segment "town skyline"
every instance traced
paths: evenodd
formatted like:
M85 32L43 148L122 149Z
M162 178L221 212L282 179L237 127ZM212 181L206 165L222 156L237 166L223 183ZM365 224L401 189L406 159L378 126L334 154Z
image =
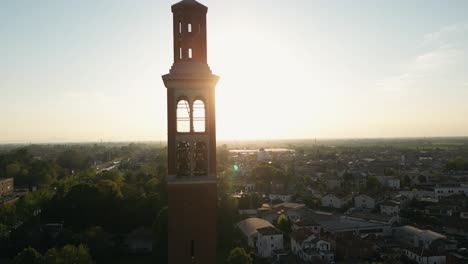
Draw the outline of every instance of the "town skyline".
M244 1L204 1L210 8L208 15L209 56L210 65L221 77L217 90L218 137L221 141L330 138L388 138L468 136L468 126L466 100L468 96L468 78L464 74L468 68L468 2L454 1L448 4L435 1L395 1L391 3L366 1L357 6L350 2L299 1L288 4L272 1L268 4ZM166 7L175 1L144 1L137 5L124 1L83 1L79 3L46 1L39 3L7 1L1 4L0 13L3 22L0 28L0 33L7 41L0 44L0 92L0 116L3 128L0 132L0 143L36 143L120 141L164 141L166 137L165 91L160 81L160 73L167 72L171 61L171 19Z

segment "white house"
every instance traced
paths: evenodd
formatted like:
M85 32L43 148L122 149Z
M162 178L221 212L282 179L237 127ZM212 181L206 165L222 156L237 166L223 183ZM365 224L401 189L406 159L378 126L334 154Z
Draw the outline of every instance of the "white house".
M316 260L320 260L330 262L334 260L334 255L331 249L331 244L327 240L318 238L310 229L302 228L297 230L291 234L291 250L293 254L299 257L303 261L308 263L312 263Z
M247 240L248 246L255 249L258 233L258 229L266 227L273 227L273 225L269 222L263 219L257 218L248 218L238 223L237 226Z
M321 202L322 206L326 207L335 208L342 208L347 201L348 203L349 198L346 197L333 194L327 194L321 198Z
M415 252L416 250L405 249L404 251L404 255L406 255L409 259L414 261L420 264L446 264L446 257L445 255L431 254L431 252L429 251L425 251L427 252L422 251L423 254L421 256L421 252Z
M248 218L238 223L237 226L240 230L246 239L249 247L255 249L258 256L263 257L268 257L273 256L273 251L283 249L283 234L269 222L263 219L257 218Z
M272 226L267 226L269 227L265 227L257 229L258 234L256 246L257 248L257 254L261 257L270 257L274 255L274 250L283 250L283 233L276 228Z
M400 209L400 204L394 201L390 200L388 201L386 201L380 204L380 213L384 215L397 216L399 215Z
M439 185L435 187L434 188L434 193L436 198L439 199L442 197L444 197L456 194L464 194L468 196L468 185L462 184L459 184L455 185Z
M279 201L286 202L290 202L292 199L293 194L269 194L269 197L270 201L281 200Z
M369 209L373 209L375 206L375 199L369 196L364 194L360 194L354 198L354 207L356 208Z

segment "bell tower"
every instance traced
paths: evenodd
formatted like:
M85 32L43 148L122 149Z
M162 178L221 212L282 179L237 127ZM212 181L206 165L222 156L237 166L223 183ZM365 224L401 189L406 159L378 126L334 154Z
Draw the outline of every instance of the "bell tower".
M173 20L174 62L168 74L162 76L167 92L168 159L168 173L167 177L168 191L168 250L169 264L186 264L190 263L211 264L216 263L216 211L217 207L216 172L216 148L215 87L219 77L212 74L207 62L207 43L206 16L208 8L194 0L184 0L172 5Z

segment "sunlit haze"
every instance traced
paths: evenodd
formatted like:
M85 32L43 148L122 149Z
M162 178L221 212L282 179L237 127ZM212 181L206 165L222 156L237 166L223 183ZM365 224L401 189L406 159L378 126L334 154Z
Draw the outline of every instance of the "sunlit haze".
M208 7L208 62L213 72L221 77L217 87L217 136L222 140L297 138L334 138L468 136L468 1L362 1L260 0L252 1L202 0ZM165 140L167 127L166 116L166 90L160 77L172 66L172 14L169 7L177 1L147 0L136 1L108 0L58 1L50 0L36 1L6 0L0 2L0 143L96 141L116 141Z

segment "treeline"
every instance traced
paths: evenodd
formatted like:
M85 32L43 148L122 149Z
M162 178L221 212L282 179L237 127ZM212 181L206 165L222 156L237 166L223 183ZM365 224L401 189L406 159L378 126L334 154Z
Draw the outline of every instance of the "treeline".
M95 176L90 183L80 183L71 187L69 191L62 194L58 192L44 208L42 217L48 222L63 222L74 231L78 232L92 226L101 226L106 232L113 233L126 233L139 226L151 226L157 213L162 207L166 206L167 202L164 179L164 175L162 175L128 172L124 174L116 170L102 172Z
M131 144L127 146L104 147L99 145L77 145L65 147L44 146L41 153L39 146L32 146L11 151L0 156L0 177L14 177L16 186L38 186L39 190L25 195L17 202L0 206L0 251L11 257L22 251L24 248L31 247L38 252L41 263L70 263L68 262L47 262L48 256L53 253L58 256L60 252L77 251L80 244L85 245L93 259L100 263L110 263L123 254L123 241L126 234L140 227L153 230L156 259L164 261L167 253L167 194L165 181L166 169L166 150L144 144ZM95 161L104 162L111 161L116 158L123 159L128 163L134 163L138 165L98 173L94 166ZM58 236L52 237L44 232L46 224L52 224L63 227ZM77 261L72 263L89 263Z
M449 161L446 165L445 168L447 171L468 171L468 160L463 158L457 158L457 159Z

